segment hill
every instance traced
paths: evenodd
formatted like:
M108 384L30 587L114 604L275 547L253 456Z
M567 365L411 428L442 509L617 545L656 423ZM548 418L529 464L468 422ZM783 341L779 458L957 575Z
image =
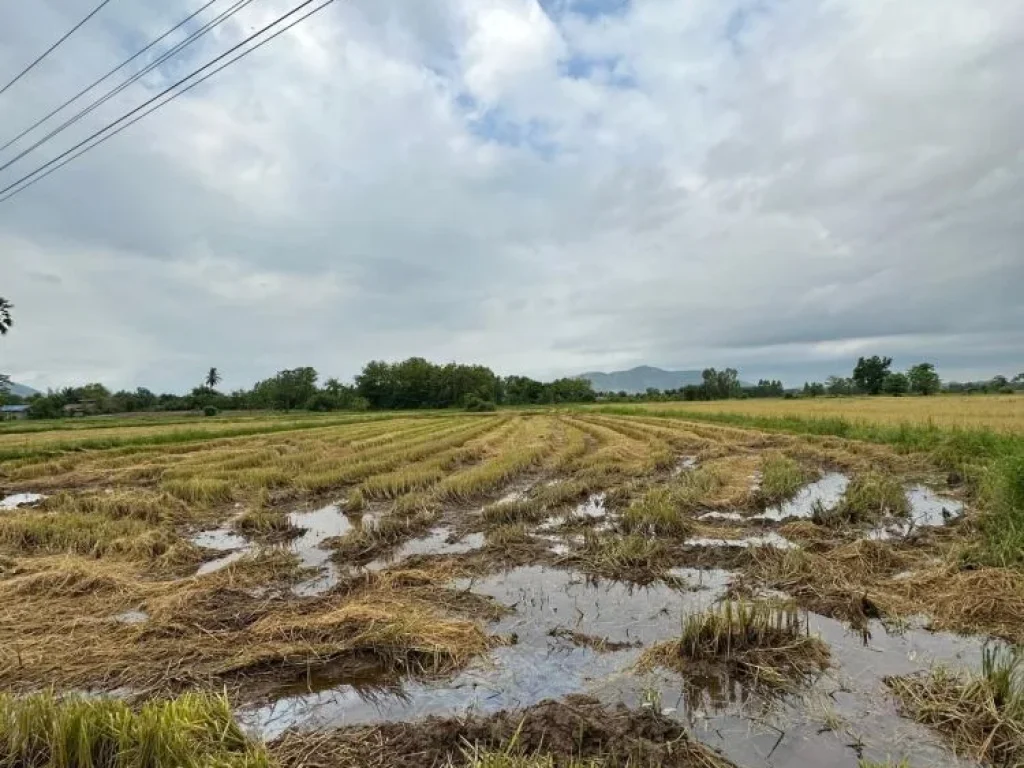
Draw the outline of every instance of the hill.
M640 366L629 370L610 372L590 372L581 374L580 378L589 380L596 392L614 392L641 393L652 387L660 390L673 389L689 385L702 383L701 371L695 370L671 371L649 366Z
M10 385L9 394L21 397L28 397L35 394L39 394L38 391L25 385L22 385L12 381Z

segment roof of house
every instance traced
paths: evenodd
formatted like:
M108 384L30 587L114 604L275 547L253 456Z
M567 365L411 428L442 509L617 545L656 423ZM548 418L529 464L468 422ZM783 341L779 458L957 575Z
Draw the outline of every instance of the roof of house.
M0 407L0 412L9 413L18 413L23 412L28 410L30 406L26 405L4 405Z

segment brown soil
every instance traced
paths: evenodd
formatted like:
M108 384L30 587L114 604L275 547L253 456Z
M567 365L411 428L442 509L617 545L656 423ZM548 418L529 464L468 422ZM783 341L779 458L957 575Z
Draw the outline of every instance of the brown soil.
M385 768L436 768L466 765L473 750L507 750L512 742L523 754L551 754L557 767L569 764L571 759L599 758L607 768L630 766L634 768L729 768L732 764L713 751L691 739L680 724L651 710L632 711L621 705L608 709L591 697L571 696L559 701L547 700L522 711L504 711L486 717L456 718L429 717L419 722L343 728L329 733L290 732L272 744L271 749L284 768Z

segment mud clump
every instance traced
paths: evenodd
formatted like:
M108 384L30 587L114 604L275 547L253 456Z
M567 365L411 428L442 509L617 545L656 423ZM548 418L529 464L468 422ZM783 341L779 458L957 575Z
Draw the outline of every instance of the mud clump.
M330 734L290 731L270 746L283 768L356 768L436 768L473 765L473 754L496 750L503 755L545 756L553 766L578 765L580 760L591 760L603 768L631 766L662 766L666 768L729 768L732 764L708 748L691 739L682 725L652 710L631 710L621 704L609 709L591 697L575 695L559 701L547 700L525 710L502 711L486 717L446 718L432 716L418 722L342 728Z

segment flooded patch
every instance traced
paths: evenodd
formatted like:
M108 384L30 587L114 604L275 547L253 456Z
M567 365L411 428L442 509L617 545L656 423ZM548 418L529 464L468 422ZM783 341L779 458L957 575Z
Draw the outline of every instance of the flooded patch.
M427 555L450 555L467 553L482 548L485 544L485 535L481 533L471 533L457 539L453 539L454 531L445 525L431 530L427 536L405 542L396 550L386 557L373 561L365 566L367 570L378 571L414 556Z
M729 547L744 548L764 546L769 546L781 549L794 549L798 546L780 535L773 532L736 539L711 538L701 537L687 539L684 543L688 546L709 547Z
M227 528L222 528L199 532L190 538L191 543L199 547L221 551L227 551L250 547L250 543L248 539Z
M150 617L148 613L142 610L129 610L112 617L112 620L118 623L132 625L144 623L149 620Z
M303 567L318 570L316 576L295 586L292 591L297 595L308 596L321 594L335 585L338 580L337 566L331 561L331 551L320 546L326 539L346 534L357 525L336 505L330 505L316 510L289 514L289 521L292 526L303 531L302 535L288 543L288 550L298 556Z
M867 538L874 540L883 540L906 537L917 528L942 526L961 516L965 510L961 501L940 496L925 486L918 485L909 489L906 494L910 507L909 517L905 518L888 518L868 533Z
M697 465L697 460L695 456L688 456L682 458L673 468L671 472L671 476L677 476L688 470L694 469Z
M226 555L204 563L198 568L195 574L197 576L207 575L218 571L226 567L239 560L249 552L248 548L231 552Z
M751 516L750 519L760 519L780 522L793 519L810 519L817 508L828 510L838 505L849 484L849 477L839 473L828 473L815 482L806 486L791 500L770 508L759 514Z
M327 728L341 724L412 719L431 714L454 714L468 711L493 712L511 707L522 707L571 693L590 690L630 672L643 646L677 634L682 615L711 606L725 588L688 591L661 584L642 588L591 579L571 572L529 565L479 580L458 581L454 586L492 597L515 611L489 628L492 632L516 637L515 644L494 650L487 658L476 660L451 680L434 682L412 681L382 695L379 685L368 697L366 680L281 698L271 705L245 713L244 720L266 736L275 736L290 727ZM600 650L564 640L564 631L603 639L605 646Z
M35 504L45 499L45 495L37 493L18 493L6 497L0 500L0 510L11 510L23 506Z

